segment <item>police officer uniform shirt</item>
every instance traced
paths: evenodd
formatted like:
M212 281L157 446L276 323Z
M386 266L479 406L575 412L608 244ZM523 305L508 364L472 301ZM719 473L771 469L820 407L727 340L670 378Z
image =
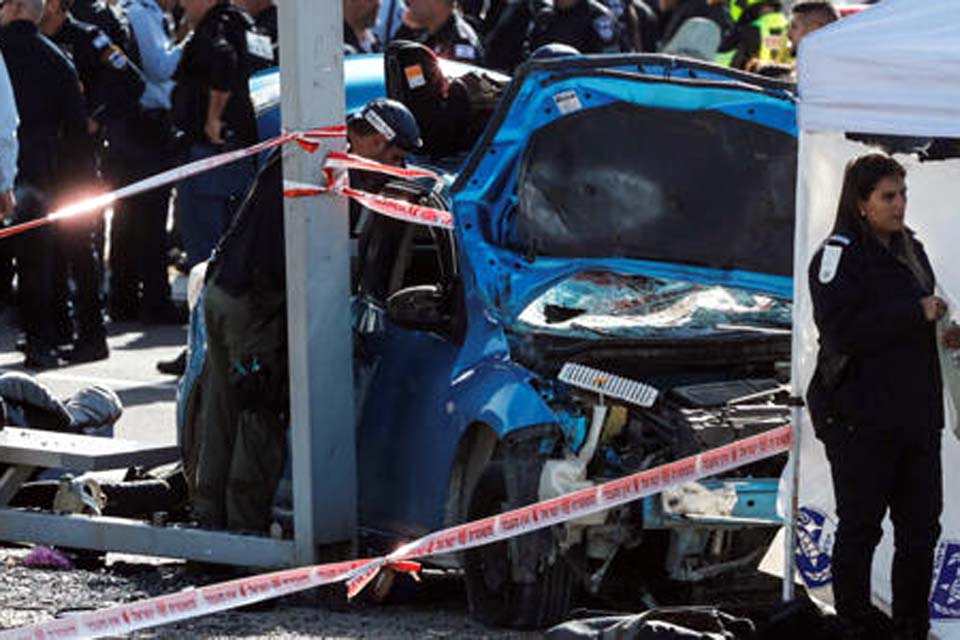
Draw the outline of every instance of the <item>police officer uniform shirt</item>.
M50 189L56 185L59 178L71 174L77 160L76 154L64 153L87 145L87 117L77 73L72 63L52 42L40 34L36 24L23 20L18 20L0 28L0 50L6 62L20 117L19 138L18 183L26 183L40 189Z
M138 102L144 90L144 82L123 51L97 26L78 21L68 13L60 30L51 37L73 61L83 86L88 115L102 124L110 120L122 119L137 111Z
M192 37L186 45L174 78L176 82L173 98L173 117L175 124L183 130L193 142L206 141L205 127L210 90L228 92L230 96L221 118L225 124L224 136L233 136L237 144L244 146L255 143L258 135L254 111L249 92L248 79L252 73L271 64L273 52L268 38L256 32L251 18L243 11L227 3L220 3L211 8L196 27Z
M180 61L183 45L173 46L172 26L165 13L155 0L124 0L122 7L129 22L131 33L131 40L137 51L139 60L135 61L144 73L146 85L140 104L144 110L169 110L171 106L171 95L174 85L172 77Z
M130 37L129 26L123 13L116 12L112 9L102 0L74 0L69 9L70 13L77 21L92 25L98 28L109 37L111 41L129 55L135 57Z
M855 238L842 234L833 235L812 259L808 276L816 323L820 330L819 376L829 369L828 357L846 357L849 361L824 390L811 385L808 400L818 433L829 432L832 427L851 427L860 437L881 436L901 442L927 442L938 439L943 425L942 387L935 325L925 319L920 300L933 293L934 275L921 243L906 232L901 237L891 237L891 242L912 242L919 266L917 275L906 262L867 232ZM827 402L819 395L824 392L829 393L831 407L823 409ZM896 379L896 386L891 386L891 377Z
M558 43L569 45L586 54L619 51L619 37L617 21L613 14L602 4L596 0L581 0L575 6L565 9L553 6L542 9L534 17L530 40L530 50L532 51L545 44Z
M484 50L480 40L472 26L460 15L458 11L454 11L446 22L433 34L428 33L424 30L419 32L412 31L405 25L398 30L396 39L414 40L423 44L428 47L441 57L479 65L483 64Z

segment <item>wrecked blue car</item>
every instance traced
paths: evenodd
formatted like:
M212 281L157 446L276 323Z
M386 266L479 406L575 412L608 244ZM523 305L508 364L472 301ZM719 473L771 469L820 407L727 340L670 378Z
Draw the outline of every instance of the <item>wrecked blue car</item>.
M462 130L440 119L428 83L403 80L431 77L430 70L387 52L386 92L410 105L424 130L429 167L441 157L457 178L444 188L414 183L388 184L393 196L453 211L456 226L451 232L378 217L364 232L354 300L360 540L363 552L382 552L426 533L656 466L789 423L785 383L789 374L796 134L795 103L788 87L752 75L664 56L582 56L527 62L498 93L495 108L472 137L450 143L449 136ZM464 570L471 615L492 625L540 628L562 619L578 591L628 593L657 601L664 586L696 583L755 568L780 525L775 506L783 455L721 477L681 487L595 517L428 562ZM632 380L642 394L600 398L596 380Z
M583 57L531 62L521 67L459 172L448 197L456 230L447 232L391 221L373 229L355 304L357 334L359 507L363 538L380 551L426 533L651 467L789 423L784 385L788 373L796 139L795 104L788 90L758 78L670 57ZM693 484L595 518L469 551L462 558L436 557L435 563L464 569L471 613L489 624L540 628L562 618L578 588L600 593L619 578L631 593L657 593L657 585L695 582L755 568L780 523L774 508L784 455L705 482ZM627 400L607 398L602 420L593 409L602 402L591 380L615 376L637 382L648 392ZM445 198L425 189L421 202L442 205Z

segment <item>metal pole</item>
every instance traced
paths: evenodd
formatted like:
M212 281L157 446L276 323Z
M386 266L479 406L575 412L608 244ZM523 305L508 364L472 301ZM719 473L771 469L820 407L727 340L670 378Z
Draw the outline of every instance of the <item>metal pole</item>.
M794 581L795 569L796 532L798 513L800 439L801 430L800 425L802 407L798 398L794 396L794 405L791 411L793 438L788 462L787 481L786 511L784 521L784 527L785 531L782 596L783 602L791 602L795 596L795 585Z
M795 595L795 556L797 523L799 511L799 490L801 443L803 409L800 362L803 349L801 330L803 326L803 315L800 302L801 293L806 285L806 265L804 261L808 244L807 213L807 177L806 170L808 154L806 133L801 132L798 144L798 166L796 190L796 218L794 248L793 282L794 286L793 304L791 363L791 417L793 436L786 474L786 486L784 524L784 547L782 595L784 603L793 600Z
M352 344L349 305L349 260L347 203L340 197L288 199L285 204L288 331L290 370L291 442L293 470L294 521L297 562L310 565L318 560L318 546L354 541L356 526L356 475L353 404ZM342 45L342 3L331 0L283 0L279 5L282 99L282 123L285 130L298 130L344 123L345 98ZM336 140L322 146L313 156L292 146L285 152L284 179L307 183L321 182L320 165L327 151L343 149L344 143Z

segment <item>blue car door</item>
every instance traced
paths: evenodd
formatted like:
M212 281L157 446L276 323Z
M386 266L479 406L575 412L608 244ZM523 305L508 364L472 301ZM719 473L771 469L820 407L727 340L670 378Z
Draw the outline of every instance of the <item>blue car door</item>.
M417 535L442 524L447 485L451 440L456 440L456 414L449 398L452 373L460 350L451 330L435 326L396 322L387 311L388 299L413 289L441 285L447 292L455 278L452 237L448 232L379 218L363 253L359 294L356 303L356 366L358 414L358 465L361 526L369 532L401 537Z

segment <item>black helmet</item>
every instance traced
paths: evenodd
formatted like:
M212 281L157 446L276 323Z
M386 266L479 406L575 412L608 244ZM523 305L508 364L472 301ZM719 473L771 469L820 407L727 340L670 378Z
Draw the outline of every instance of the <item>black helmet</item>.
M555 42L542 45L533 51L529 58L535 60L542 59L548 59L580 55L580 51L576 47L562 43Z
M386 98L378 98L366 104L360 112L353 117L364 121L385 137L388 142L408 151L420 149L423 145L419 127L415 118L408 108L399 101Z

